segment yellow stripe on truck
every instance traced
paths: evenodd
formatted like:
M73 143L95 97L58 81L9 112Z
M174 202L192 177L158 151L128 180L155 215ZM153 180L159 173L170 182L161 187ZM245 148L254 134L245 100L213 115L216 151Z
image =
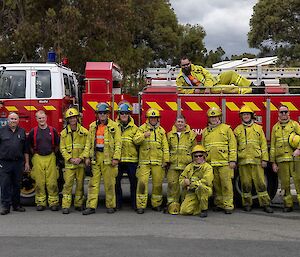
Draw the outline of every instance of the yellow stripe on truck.
M19 110L15 107L17 106L5 106L6 109L10 112L18 111Z
M226 102L226 106L227 106L229 110L234 111L239 111L239 107L233 102Z
M162 107L155 102L145 102L151 107L149 108L154 108L160 111L164 110L162 109L164 108L160 108Z
M220 108L216 102L205 102L205 105L206 103L209 107L210 108L217 107L215 108Z
M177 103L175 102L166 102L166 103L173 111L177 111L178 107Z
M48 106L43 106L45 110L50 111L54 111L57 109L55 107L51 105L46 105Z
M281 102L282 105L286 105L290 111L297 111L298 110L297 107L295 107L293 103L289 102Z
M202 108L195 102L186 102L187 105L194 111L202 111Z
M259 109L256 104L253 102L243 102L246 106L250 107L254 112L256 111L260 111L260 107Z
M24 106L24 108L28 111L37 111L37 108L34 106Z
M270 110L273 111L277 111L278 110L275 105L270 102ZM262 103L265 105L266 108L267 104L266 102L265 102Z

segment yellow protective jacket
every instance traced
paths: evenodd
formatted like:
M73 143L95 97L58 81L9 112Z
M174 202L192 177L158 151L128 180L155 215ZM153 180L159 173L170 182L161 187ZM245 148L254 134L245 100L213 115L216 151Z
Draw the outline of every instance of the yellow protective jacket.
M77 124L77 128L76 131L72 132L70 125L67 125L67 127L63 129L61 133L60 144L60 151L65 161L65 167L71 169L77 168L79 166L68 162L72 158L79 158L84 159L84 151L88 134L88 130L81 125L82 124ZM82 163L78 165L82 167L84 166L84 162L80 162Z
M300 135L300 127L299 123L293 120L290 120L289 122L285 124L280 124L282 123L278 122L273 126L272 131L271 139L270 160L272 162L276 162L276 163L289 161L293 161L293 157L292 155L294 151L290 145L289 144L288 140L290 133L294 132L299 135ZM296 156L295 160L300 160L300 158Z
M208 154L206 161L213 166L226 166L230 162L237 162L237 149L236 140L233 132L229 125L225 124L220 124L213 128L207 127L203 130L202 137L202 144L205 148Z
M147 122L140 126L134 138L134 144L140 145L139 150L139 165L151 164L156 165L161 165L169 162L169 148L165 130L160 126L154 128ZM144 136L145 131L151 131L150 137L146 138Z
M120 160L121 158L121 148L122 144L121 135L121 131L117 123L113 121L109 118L105 129L104 136L104 163L107 164L111 164L112 159ZM86 145L84 152L84 156L93 160L95 160L95 140L97 128L97 122L95 121L91 123L89 128L89 132Z
M170 156L170 169L183 170L186 166L188 164L192 161L191 151L193 147L193 146L197 144L196 138L196 134L195 132L191 130L189 125L186 125L186 127L185 131L181 132L180 137L178 136L176 127L174 126L173 126L171 131L167 134L168 144L169 142Z
M252 125L248 126L242 124L238 125L234 131L235 137L236 135L238 154L238 165L253 164L261 164L261 161L267 161L269 160L267 143L265 135L261 125L254 123Z
M133 119L130 116L130 120L126 127L122 126L122 125L119 119L117 121L119 127L120 127L122 135L121 134L122 141L121 158L121 162L132 162L137 163L138 161L138 155L137 146L134 144L133 139L138 129L138 128L135 124Z
M196 78L201 82L201 86L206 87L212 87L217 84L217 81L215 77L213 77L211 73L207 70L201 66L191 64L191 75ZM185 89L182 87L192 87L185 78L184 74L183 73L181 69L177 77L176 82L178 89L179 93L189 94L193 94L194 93L194 89Z
M211 165L206 162L202 164L197 164L193 162L189 164L188 164L184 170L181 174L179 178L179 182L182 187L183 185L184 179L189 179L191 183L190 184L190 189L195 189L195 190L199 187L203 186L210 187L211 189L212 185L214 176L213 175L213 169Z

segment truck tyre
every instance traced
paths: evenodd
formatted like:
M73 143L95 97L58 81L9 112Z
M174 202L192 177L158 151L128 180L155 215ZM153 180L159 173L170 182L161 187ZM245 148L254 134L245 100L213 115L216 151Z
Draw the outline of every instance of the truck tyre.
M271 200L274 198L277 192L278 186L278 178L277 173L274 173L270 164L269 163L266 169L265 167L265 178L267 186L267 191L269 195ZM238 207L242 207L242 192L241 188L240 177L238 171L239 170L236 170L234 180L233 179L234 198L235 206ZM255 189L254 185L253 183L252 189L252 193L253 205L255 206L259 206L258 199Z

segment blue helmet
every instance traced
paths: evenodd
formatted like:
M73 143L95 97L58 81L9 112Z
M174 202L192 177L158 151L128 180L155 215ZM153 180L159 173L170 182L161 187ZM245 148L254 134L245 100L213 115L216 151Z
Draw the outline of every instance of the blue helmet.
M122 112L126 112L130 113L132 110L132 109L131 105L127 102L119 104L118 109L118 113Z
M97 104L95 112L97 113L100 112L108 112L110 111L110 107L107 103L103 102Z

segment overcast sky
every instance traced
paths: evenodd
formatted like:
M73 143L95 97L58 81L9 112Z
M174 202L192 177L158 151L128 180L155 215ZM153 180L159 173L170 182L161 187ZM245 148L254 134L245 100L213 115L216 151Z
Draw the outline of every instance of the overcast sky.
M249 31L249 24L251 16L253 12L253 7L259 0L170 0L173 8L177 16L179 23L199 24L206 30L205 45L208 50L216 50L218 46L221 46L226 52L225 56L229 57L233 54L241 54L245 52L257 54L258 50L249 48L247 41L247 34Z

